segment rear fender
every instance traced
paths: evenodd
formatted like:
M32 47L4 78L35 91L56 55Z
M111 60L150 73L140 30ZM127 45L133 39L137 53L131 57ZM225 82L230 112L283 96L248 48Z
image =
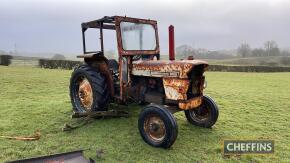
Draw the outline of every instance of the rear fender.
M92 65L93 66L101 62L106 62L104 63L108 64L108 59L101 53L103 52L96 52L98 53L93 53L82 55L77 56L77 58L84 58L84 62L88 64L88 65Z
M101 73L105 76L107 82L109 87L111 97L113 97L115 92L114 91L113 82L113 78L111 73L109 69L109 63L107 58L100 52L96 53L86 54L85 55L77 56L77 58L84 58L84 62L89 65L95 68Z

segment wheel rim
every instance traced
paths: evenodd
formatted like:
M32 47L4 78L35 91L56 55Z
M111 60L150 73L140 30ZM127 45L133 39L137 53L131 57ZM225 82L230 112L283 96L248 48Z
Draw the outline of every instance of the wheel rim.
M157 143L162 141L165 137L166 133L165 125L163 121L159 116L155 115L149 115L145 118L144 125L144 130L147 135L152 141L157 142Z
M207 121L210 117L211 115L210 108L207 103L203 103L201 106L190 111L190 115L195 121L202 122Z
M87 79L86 78L82 78L79 82L78 96L83 107L87 110L91 110L92 105L93 103L93 93L91 85Z

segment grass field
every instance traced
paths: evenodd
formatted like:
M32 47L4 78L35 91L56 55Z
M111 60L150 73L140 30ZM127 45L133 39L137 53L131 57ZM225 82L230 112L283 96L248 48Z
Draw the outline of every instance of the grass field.
M136 105L131 105L127 108L133 115L129 118L121 118L99 119L87 125L70 132L61 132L64 123L71 122L70 116L72 112L68 91L68 85L71 71L42 69L36 68L6 67L0 66L0 135L32 135L37 128L41 131L41 140L28 142L14 140L0 139L0 162L62 152L91 148L85 152L86 156L102 162L225 162L290 162L290 73L241 73L219 72L207 72L206 76L208 83L206 93L214 98L220 107L220 116L215 126L211 129L206 129L193 126L187 122L182 111L176 114L179 130L179 134L176 142L169 150L154 148L144 143L137 130L137 121L140 107ZM275 139L275 155L248 155L223 157L221 147L221 140L226 138L261 139ZM95 149L104 149L103 157L96 157Z

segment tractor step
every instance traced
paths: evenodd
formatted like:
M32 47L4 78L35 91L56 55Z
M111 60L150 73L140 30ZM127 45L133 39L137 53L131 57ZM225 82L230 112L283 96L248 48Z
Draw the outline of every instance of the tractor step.
M76 113L72 114L71 118L79 118L83 120L81 121L80 121L72 123L65 123L63 129L62 127L62 131L70 131L76 129L89 123L92 122L92 121L95 117L96 119L106 117L129 117L129 113L125 111L117 110L110 110L108 111L98 111L90 112Z
M72 118L91 117L90 118L108 117L129 117L129 113L125 111L117 110L111 110L107 111L98 111L90 112L78 113L74 113L72 116Z

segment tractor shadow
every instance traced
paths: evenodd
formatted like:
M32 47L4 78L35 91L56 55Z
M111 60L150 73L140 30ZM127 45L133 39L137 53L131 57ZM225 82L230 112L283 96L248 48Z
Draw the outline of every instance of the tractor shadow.
M139 114L143 106L135 104L125 106L112 104L109 108L110 109L126 111L130 112L130 116L126 118L124 117L105 117L93 119L81 126L67 132L65 133L69 133L73 132L73 134L84 135L91 137L95 140L104 141L109 141L116 146L120 146L125 147L132 152L141 150L141 149L149 153L153 151L157 152L166 153L170 151L178 153L184 153L181 151L203 151L204 154L213 153L217 154L221 154L221 141L225 134L219 127L219 122L211 128L203 128L195 126L187 122L186 118L183 112L177 113L174 115L177 121L178 127L178 136L174 144L168 149L154 148L147 144L143 141L138 130L138 122ZM70 123L84 123L84 118L78 118L76 119L71 119Z
M178 113L175 116L177 120L178 128L178 136L176 141L174 145L172 146L173 150L177 150L181 149L187 151L205 151L202 153L206 154L211 153L221 154L222 153L221 144L222 139L226 137L226 133L223 132L219 126L219 120L213 127L209 128L204 128L197 126L192 125L191 123L187 122L185 115L182 113ZM193 145L188 145L191 144Z

